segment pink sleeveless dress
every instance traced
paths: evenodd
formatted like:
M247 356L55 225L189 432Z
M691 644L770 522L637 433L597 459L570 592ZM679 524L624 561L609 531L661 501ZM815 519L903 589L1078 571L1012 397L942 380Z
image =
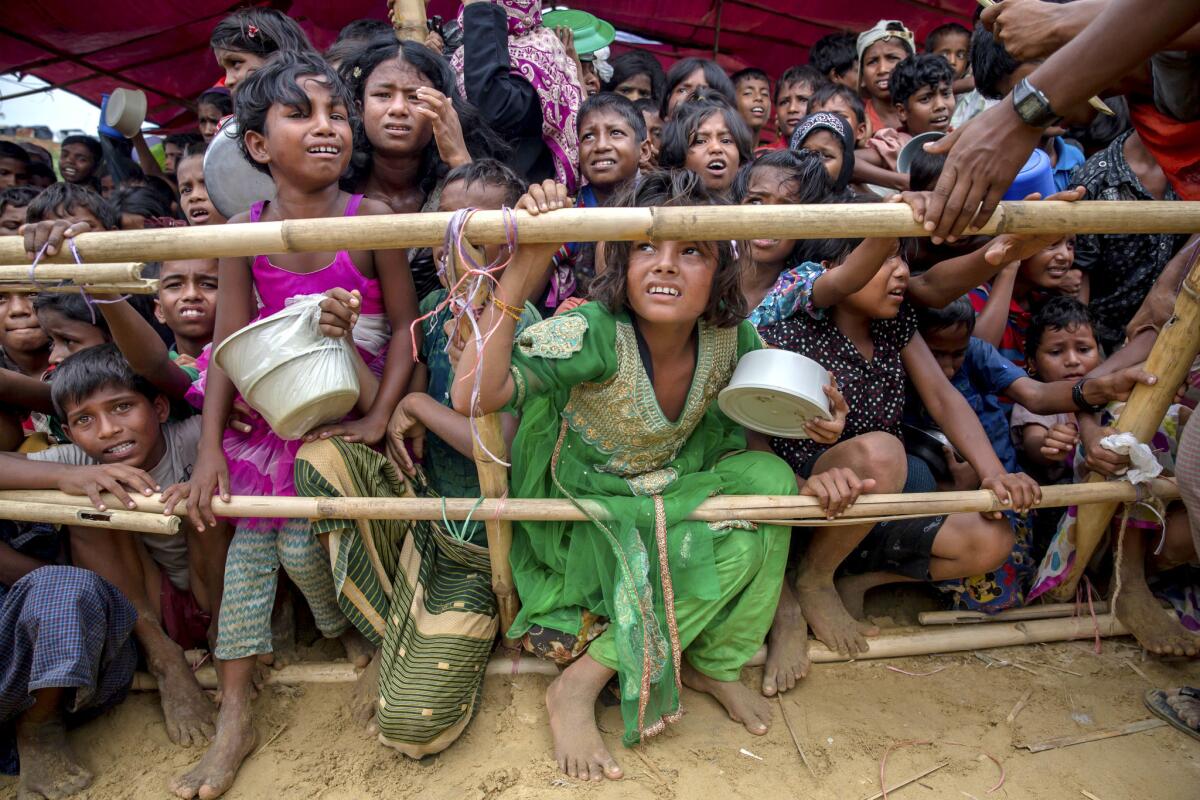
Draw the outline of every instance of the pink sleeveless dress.
M382 374L390 334L379 281L365 277L353 263L347 251L341 249L327 266L309 273L297 273L272 264L267 256L256 256L252 264L254 284L261 306L256 320L281 311L292 297L323 293L334 288L359 291L362 297L359 319L353 331L354 342L367 365L378 375ZM240 495L279 496L294 496L293 470L296 453L303 442L281 440L257 412L251 412L251 431L246 433L227 428L222 439L228 466L232 493ZM196 361L202 375L186 396L193 405L202 407L205 380L211 347L206 349ZM355 216L363 195L353 195L347 203L344 216ZM266 202L258 202L251 208L250 222L259 221ZM273 526L277 520L259 520L264 524ZM253 524L249 519L241 522Z

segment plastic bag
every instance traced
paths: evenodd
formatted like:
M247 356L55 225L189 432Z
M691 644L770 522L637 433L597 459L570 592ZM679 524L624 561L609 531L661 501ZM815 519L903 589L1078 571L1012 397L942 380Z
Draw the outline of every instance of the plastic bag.
M298 439L318 425L343 419L353 408L359 396L360 386L355 368L356 353L349 337L333 338L323 335L319 329L321 294L295 296L283 310L254 322L228 337L213 353L213 359L229 377L248 404L263 416L277 436L286 440Z

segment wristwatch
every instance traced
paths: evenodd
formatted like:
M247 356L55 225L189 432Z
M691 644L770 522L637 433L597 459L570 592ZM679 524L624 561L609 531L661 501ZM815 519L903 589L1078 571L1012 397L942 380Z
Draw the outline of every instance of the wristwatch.
M1072 393L1072 399L1075 405L1079 410L1092 413L1098 413L1106 408L1107 404L1092 404L1087 401L1084 395L1084 385L1089 379L1085 378L1080 380L1073 386Z
M1036 128L1044 129L1058 122L1062 118L1052 108L1047 97L1026 79L1022 79L1013 90L1012 94L1014 107L1017 113L1026 124Z

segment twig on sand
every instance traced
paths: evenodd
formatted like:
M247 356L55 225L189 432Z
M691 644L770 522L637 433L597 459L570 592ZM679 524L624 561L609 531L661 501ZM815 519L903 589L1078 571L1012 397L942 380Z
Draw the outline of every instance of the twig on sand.
M260 747L254 752L253 756L255 757L259 755L264 751L287 729L288 725L285 723Z
M814 779L818 778L806 755L795 732L785 709L781 696L775 695L779 705L782 718L801 759L804 764Z
M885 669L901 674L913 677L928 677L946 669L945 665L937 667L931 671L923 672L911 672L892 665L887 665Z
M1151 681L1143 670L1130 661L1125 661L1124 663L1133 671L1145 680L1152 685L1154 685L1153 681Z
M1166 726L1166 722L1155 718L1142 720L1119 727L1092 732L1076 736L1061 737L1035 743L1028 743L1017 745L1017 747L1026 749L1033 753L1056 749L1133 734Z
M951 762L948 760L940 763L908 779L894 785L886 788L864 799L865 800L886 800L889 792L893 792L917 781L936 771L948 766ZM886 754L884 763L881 763L881 786L884 774L884 766L886 762Z
M1081 794L1089 800L1101 800L1096 795L1086 790L1081 790Z
M1015 720L1017 716L1022 711L1029 700L1033 692L1032 688L1026 690L1006 717L1006 724L1011 726Z
M665 776L658 770L638 748L631 748L627 751L639 759L655 779L664 786L669 786L670 782L666 780Z

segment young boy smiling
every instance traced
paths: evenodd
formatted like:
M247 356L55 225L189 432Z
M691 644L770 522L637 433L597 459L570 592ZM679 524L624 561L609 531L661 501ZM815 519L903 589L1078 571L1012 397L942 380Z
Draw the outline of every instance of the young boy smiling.
M738 110L749 127L753 136L753 146L758 147L762 131L770 118L772 108L770 83L767 74L759 68L750 67L742 70L731 76L735 89Z

